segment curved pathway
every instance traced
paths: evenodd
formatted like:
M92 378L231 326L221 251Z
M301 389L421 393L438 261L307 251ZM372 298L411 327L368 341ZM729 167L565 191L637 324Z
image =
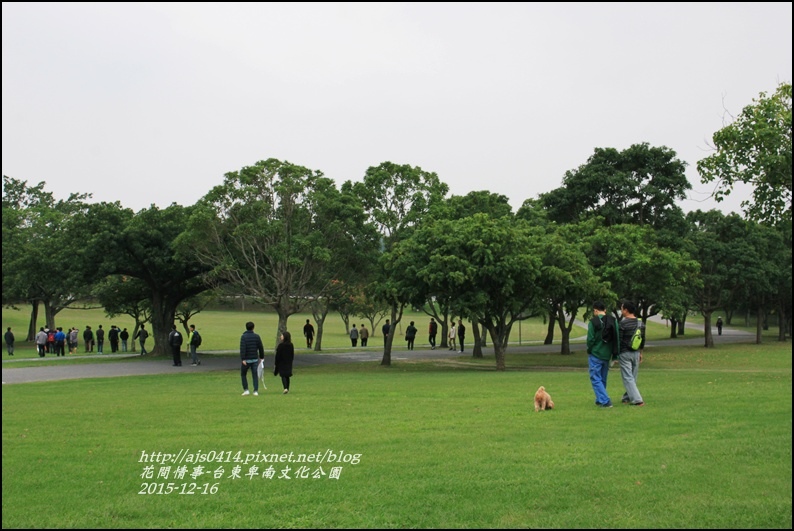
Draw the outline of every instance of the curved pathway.
M214 356L205 354L234 354L233 350L204 352L199 366L189 366L189 357L183 357L183 367L173 367L171 357L161 357L143 360L65 365L50 365L38 367L12 368L14 361L34 361L38 358L3 359L2 382L7 384L87 378L128 376L171 373L201 372L238 369L240 361L236 356ZM338 349L319 354L298 348L294 362L296 366L311 366L334 363L344 363L382 360L383 350L349 351ZM440 349L433 350L428 349L408 351L402 350L392 351L392 361L424 359L439 359L461 357L461 352ZM550 353L559 352L561 346L558 341L551 345L545 345L534 342L521 344L511 343L508 348L508 353ZM754 341L756 335L743 331L723 327L723 336L714 335L714 344ZM676 346L694 346L703 344L703 337L687 339L648 341L647 347L666 345L670 342ZM572 352L585 350L585 342L574 342L570 347ZM136 354L103 355L102 358L136 358ZM483 355L493 355L493 347L483 348ZM273 354L266 356L265 364L272 367ZM77 358L100 358L95 356L70 356L60 359ZM583 340L585 336L578 336L571 341ZM577 320L578 325L586 327L586 323ZM462 355L471 354L471 347ZM686 325L691 329L697 329L695 325Z

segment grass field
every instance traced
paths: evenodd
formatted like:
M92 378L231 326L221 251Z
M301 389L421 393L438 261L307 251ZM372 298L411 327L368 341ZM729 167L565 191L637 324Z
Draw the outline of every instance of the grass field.
M594 407L584 354L511 354L510 371L495 372L493 357L394 364L389 368L370 363L303 368L294 375L291 394L282 396L280 383L271 374L260 397L241 397L238 371L80 380L3 386L3 528L51 527L324 528L792 528L792 432L791 343L762 345L732 344L706 350L701 347L663 347L647 351L638 382L646 407L619 406L606 410ZM535 414L531 404L533 391L544 384L555 399L555 410ZM142 455L186 454L182 476L176 464L143 463ZM622 389L618 371L611 371L608 390L618 402ZM210 462L191 462L196 455L215 458Z

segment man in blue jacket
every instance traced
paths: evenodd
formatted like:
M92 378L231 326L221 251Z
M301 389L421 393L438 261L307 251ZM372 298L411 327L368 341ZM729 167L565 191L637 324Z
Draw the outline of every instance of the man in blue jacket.
M246 331L242 334L240 343L241 373L242 384L244 391L241 396L246 396L250 394L248 386L247 373L249 369L251 369L254 387L254 396L258 396L258 391L259 379L257 373L257 366L260 360L264 360L264 348L260 336L253 331L255 326L254 323L250 321L246 323Z

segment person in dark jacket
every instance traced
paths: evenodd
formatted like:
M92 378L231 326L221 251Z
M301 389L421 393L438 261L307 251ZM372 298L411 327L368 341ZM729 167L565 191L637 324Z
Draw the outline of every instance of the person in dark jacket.
M242 334L240 343L241 373L242 384L244 391L241 395L246 396L250 394L248 386L247 373L251 368L254 386L254 396L258 396L258 391L259 379L257 375L257 367L260 360L264 360L264 347L260 336L254 332L254 323L250 321L246 323L246 331Z
M86 328L83 333L83 336L85 348L85 352L93 352L94 344L94 334L90 326L86 326Z
M456 327L458 336L458 341L460 348L460 353L464 352L464 345L465 335L466 329L462 322L462 319L459 319Z
M14 355L15 345L15 337L12 331L11 327L8 327L4 337L7 349L8 354L12 356Z
M407 346L408 350L414 350L414 344L416 335L418 331L416 327L414 321L410 321L409 325L406 329L406 333L405 337L407 342Z
M293 371L294 347L291 341L291 335L288 331L284 331L281 335L281 342L278 346L276 351L274 367L274 375L280 375L284 389L283 394L289 393L290 379Z
M176 324L172 324L172 329L169 333L168 338L168 343L172 351L173 362L173 366L182 366L181 357L181 346L183 342L183 338L181 334L177 329Z
M111 352L114 353L118 351L119 347L119 329L115 325L111 325L111 329L108 333L108 337L110 344L111 348Z

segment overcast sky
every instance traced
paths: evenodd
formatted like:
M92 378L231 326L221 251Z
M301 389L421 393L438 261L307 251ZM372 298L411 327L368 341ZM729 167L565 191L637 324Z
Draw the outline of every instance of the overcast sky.
M683 210L719 208L736 212L749 189L741 189L721 205L708 199L712 186L700 184L695 163L708 155L710 137L763 91L769 94L792 77L792 3L553 3L165 3L2 3L2 173L33 185L41 181L60 199L72 192L92 192L94 201L117 201L137 211L150 205L193 204L230 172L272 157L320 171L338 183L362 180L367 168L388 161L437 173L456 196L480 189L507 195L515 211L525 200L560 186L565 172L584 164L596 148L624 149L639 142L672 148L686 164L693 190Z

